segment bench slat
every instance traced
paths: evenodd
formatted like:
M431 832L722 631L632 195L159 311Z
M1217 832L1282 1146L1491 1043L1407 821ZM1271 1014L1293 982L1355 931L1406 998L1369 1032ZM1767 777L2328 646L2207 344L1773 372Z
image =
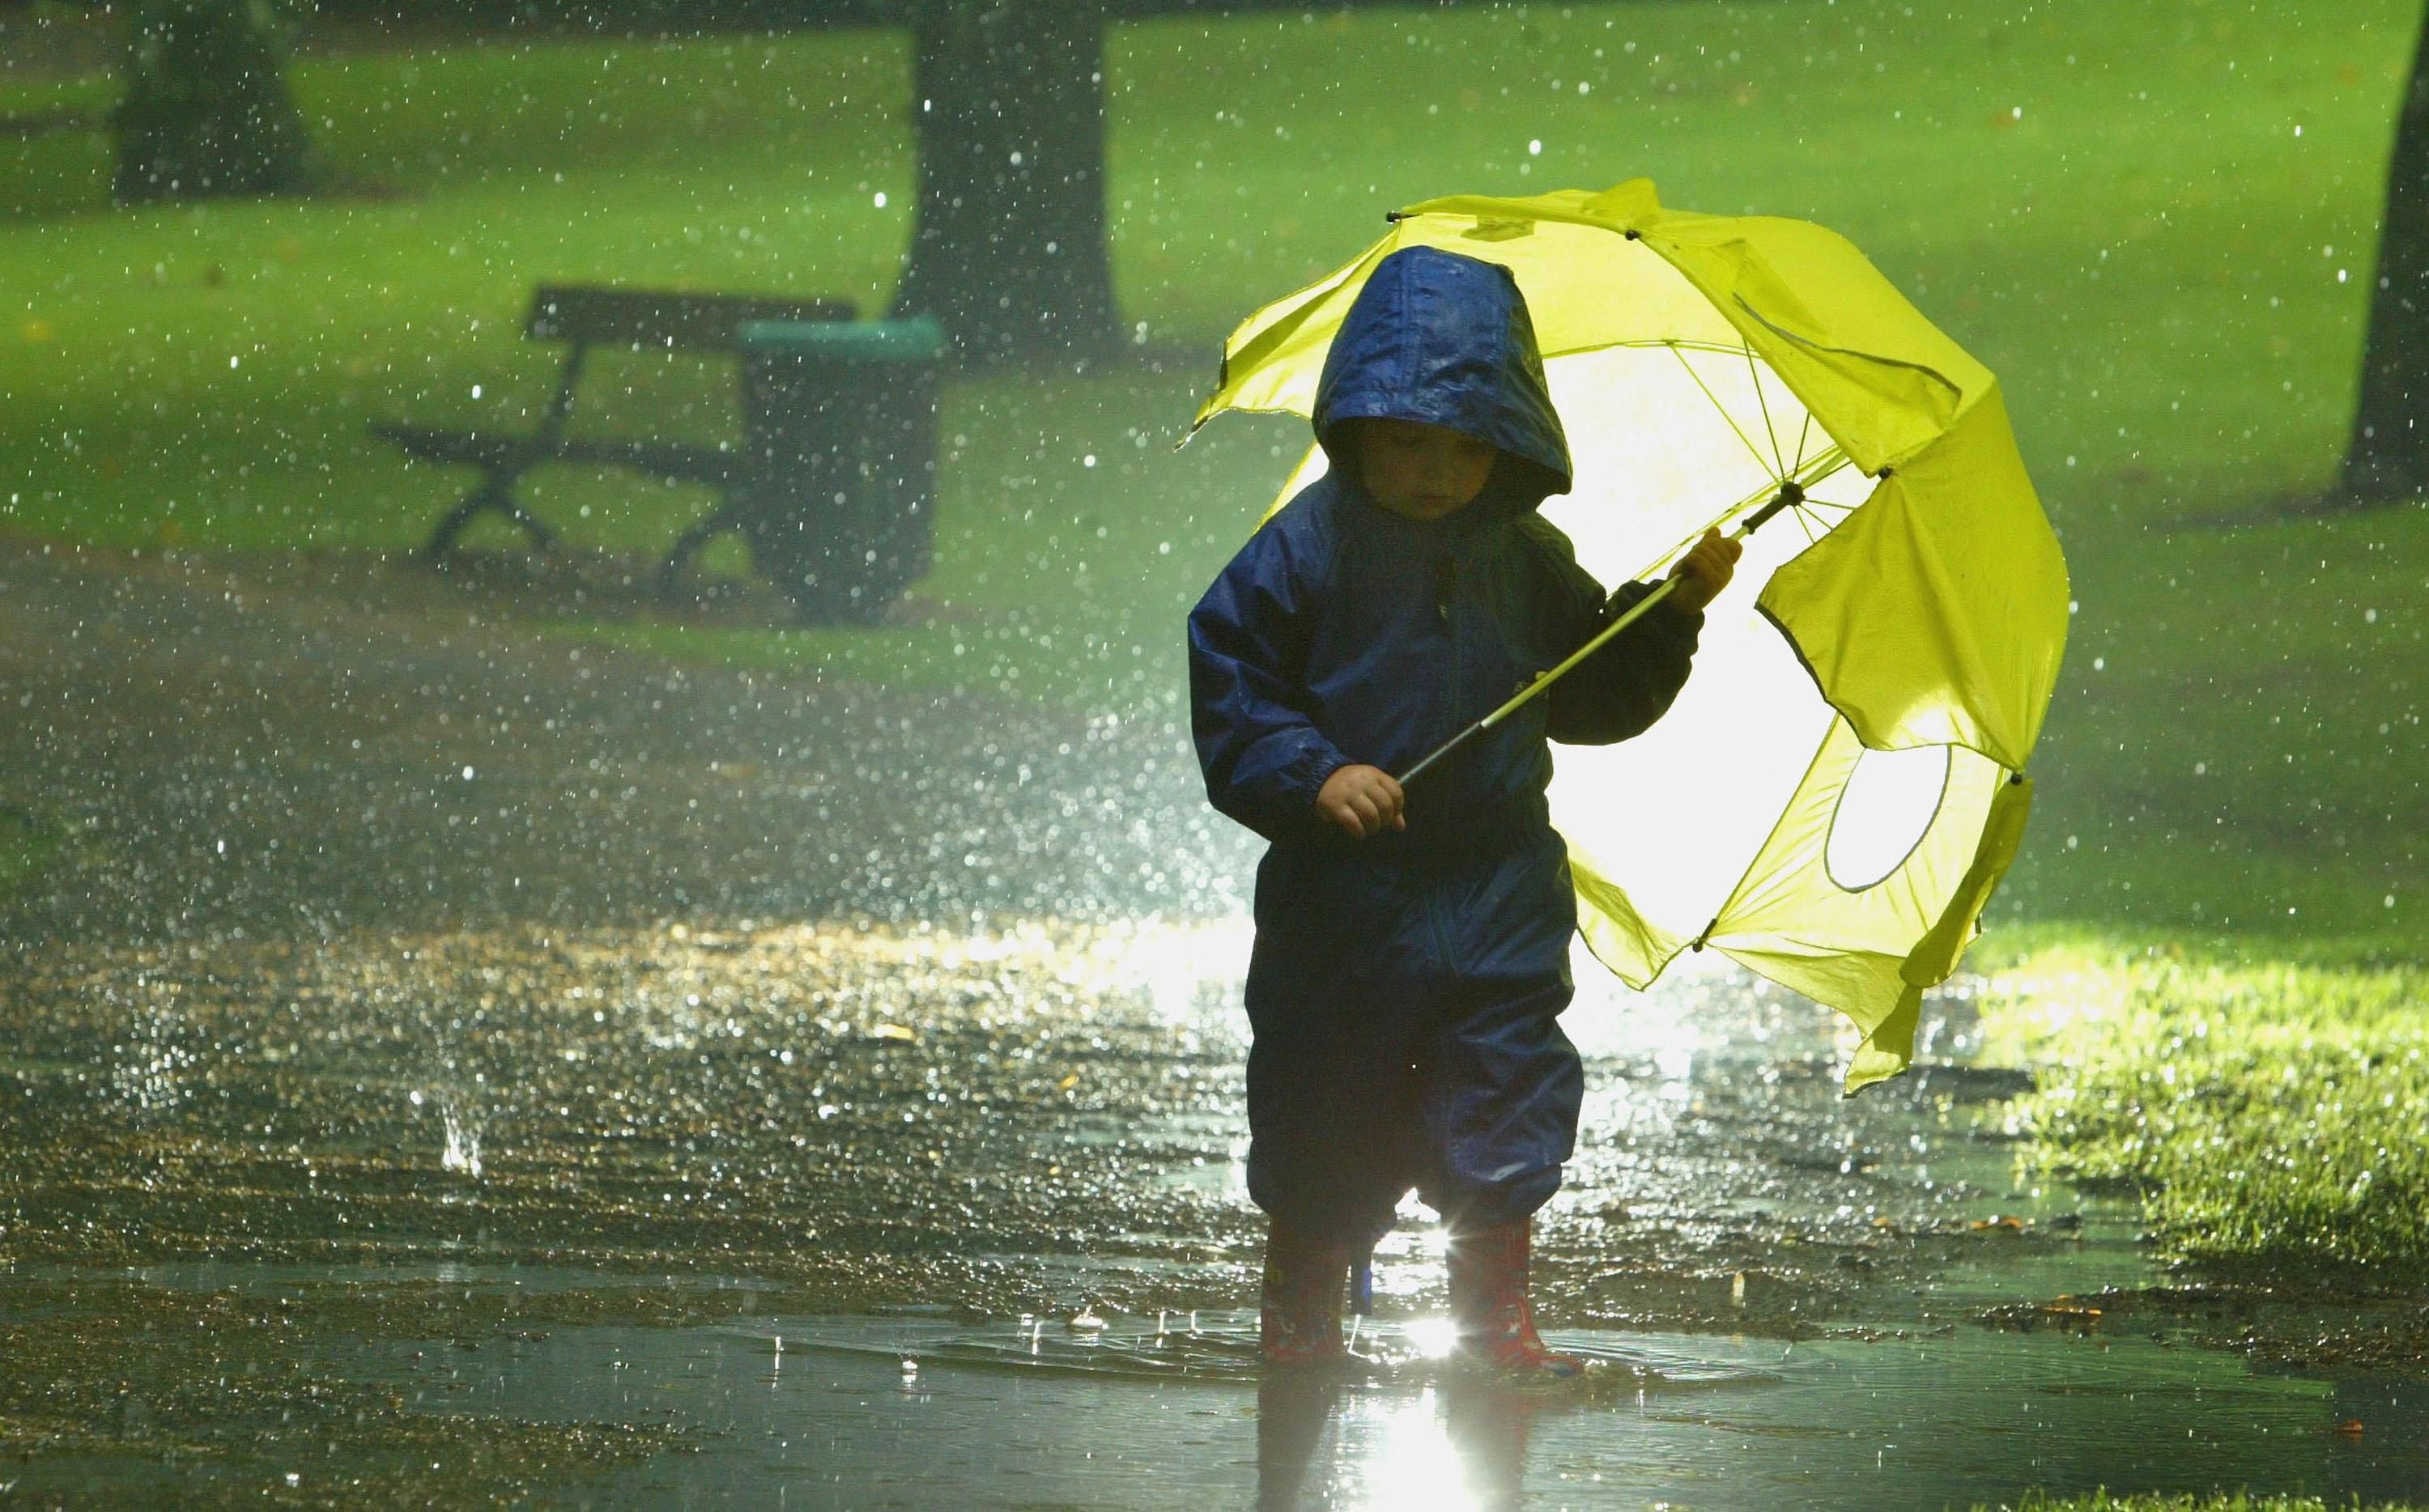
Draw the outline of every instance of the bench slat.
M711 351L734 351L738 326L752 320L851 320L857 312L850 302L821 299L797 300L754 296L730 296L677 291L542 285L536 291L525 330L527 338Z
M372 422L371 432L415 457L435 462L514 468L517 472L554 461L624 467L648 475L683 482L725 484L735 477L743 454L735 447L602 437L559 437L554 440L506 434L454 431L388 422Z
M520 459L536 460L552 450L528 436L449 430L387 421L372 421L368 428L373 436L396 445L409 455L430 461L498 467Z
M567 438L557 441L552 451L556 459L622 467L665 479L707 484L727 484L738 474L744 454L741 449L641 440Z

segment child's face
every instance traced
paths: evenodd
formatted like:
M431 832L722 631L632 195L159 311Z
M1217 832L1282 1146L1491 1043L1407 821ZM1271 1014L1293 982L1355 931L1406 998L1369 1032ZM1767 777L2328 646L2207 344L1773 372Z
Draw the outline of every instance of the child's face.
M1451 515L1473 501L1488 481L1497 453L1495 447L1455 430L1413 421L1386 419L1362 419L1346 422L1362 482L1369 494L1387 511L1415 520L1433 520Z

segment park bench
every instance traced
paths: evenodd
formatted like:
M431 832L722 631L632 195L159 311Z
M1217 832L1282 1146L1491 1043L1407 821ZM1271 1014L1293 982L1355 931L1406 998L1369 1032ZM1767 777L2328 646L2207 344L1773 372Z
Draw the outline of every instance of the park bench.
M566 435L587 354L593 347L736 353L743 326L755 322L851 321L856 313L848 302L545 285L537 288L524 329L526 339L567 342L569 350L557 386L535 430L527 434L436 428L385 420L372 422L371 431L419 460L477 468L481 480L439 522L425 550L434 561L445 561L462 532L483 513L496 512L520 527L541 550L552 544L554 533L513 496L522 473L546 463L570 462L618 467L666 481L702 485L718 491L719 506L680 535L658 568L661 588L673 589L690 557L720 532L747 527L735 499L752 479L745 447Z

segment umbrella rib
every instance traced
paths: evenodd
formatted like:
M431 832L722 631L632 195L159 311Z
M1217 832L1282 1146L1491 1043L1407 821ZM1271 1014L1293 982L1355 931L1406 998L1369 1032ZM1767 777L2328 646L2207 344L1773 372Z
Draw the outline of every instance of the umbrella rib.
M1776 485L1768 485L1729 504L1710 521L1709 528L1723 529L1743 515L1776 496ZM1657 563L1673 559L1691 546L1707 526L1698 525L1686 538L1672 543L1653 559Z
M1760 468L1765 466L1764 458L1727 408L1717 398L1687 361L1678 344L1667 343L1691 378L1710 402L1747 450ZM1774 484L1782 481L1776 472L1772 476Z
M1847 464L1848 459L1843 452L1834 444L1815 453L1811 458L1801 461L1793 477L1809 490L1833 475ZM1854 505L1842 506L1852 510Z
M1810 543L1818 541L1818 534L1826 534L1857 509L1859 505L1818 498L1807 492L1797 502L1793 510ZM1814 454L1809 460L1803 457L1804 434L1800 434L1798 444L1799 462L1794 475L1800 485L1809 488L1837 472L1846 462L1845 454L1834 444ZM1811 417L1808 410L1806 419L1809 428Z
M1790 468L1780 453L1777 442L1776 427L1769 412L1767 403L1762 391L1760 369L1750 344L1743 349L1749 371L1750 378L1763 420L1767 439L1772 449L1776 476L1783 480L1790 475Z
M1804 448L1810 432L1812 417L1809 407L1804 411L1797 441L1794 449L1796 459L1795 468L1800 469L1805 466L1805 456Z

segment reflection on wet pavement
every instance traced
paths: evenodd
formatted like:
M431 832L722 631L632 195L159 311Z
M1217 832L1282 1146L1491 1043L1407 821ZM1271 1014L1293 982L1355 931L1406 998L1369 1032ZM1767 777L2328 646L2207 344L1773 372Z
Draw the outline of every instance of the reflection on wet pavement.
M801 1318L703 1330L573 1329L538 1342L499 1342L400 1368L396 1351L365 1355L353 1368L414 1382L462 1412L513 1410L577 1421L675 1418L713 1430L696 1454L637 1467L586 1500L594 1504L844 1506L1228 1506L1461 1509L1516 1505L1930 1508L2012 1500L2018 1487L2191 1489L2262 1484L2329 1497L2419 1495L2429 1483L2429 1393L2373 1405L2370 1438L2343 1439L2327 1429L2365 1388L2255 1375L2215 1355L2124 1341L2109 1346L1973 1333L1895 1344L1563 1333L1555 1341L1599 1356L1600 1389L1553 1395L1522 1391L1443 1367L1380 1385L1283 1375L1258 1385L1241 1369L1213 1379L1140 1367L1156 1350L1151 1320L1115 1319L1109 1339L1048 1348L1048 1368L1030 1368L1016 1323L983 1328L906 1319ZM1232 1360L1248 1354L1252 1316L1202 1317Z
M1589 1504L1916 1504L2071 1485L2233 1486L2422 1494L2421 1392L2255 1375L2240 1359L2067 1318L2031 1335L1981 1329L1985 1308L2151 1281L2126 1214L2020 1177L2001 1102L2023 1078L1966 1063L1972 1022L1961 993L1933 1004L1934 1057L1909 1079L1851 1102L1837 1095L1838 1033L1817 1010L1736 975L1686 976L1644 996L1595 987L1571 1014L1595 1087L1574 1179L1543 1221L1541 1311L1561 1340L1603 1357L1590 1389L1563 1400L1515 1399L1424 1358L1425 1321L1441 1307L1440 1233L1414 1211L1380 1253L1376 1378L1310 1392L1253 1381L1245 1317L1263 1225L1240 1189L1238 924L1023 925L967 932L730 920L621 930L340 936L313 950L239 941L150 952L62 950L9 986L0 1195L9 1266L0 1321L21 1359L114 1350L194 1310L280 1320L265 1347L304 1375L404 1413L480 1413L516 1434L647 1432L698 1450L604 1473L608 1504L1170 1505L1194 1488L1245 1505L1264 1466L1270 1504L1497 1506L1526 1494ZM177 1433L204 1431L228 1345L153 1355L155 1374L195 1374ZM158 1410L124 1429L140 1445L163 1432ZM2329 1432L2343 1413L2372 1424L2360 1440ZM132 1388L96 1374L77 1401Z
M792 1302L824 1311L916 1303L983 1313L1236 1305L1263 1232L1239 1183L1242 927L1235 922L944 929L729 921L641 929L338 936L311 950L278 942L54 951L12 982L1 1132L18 1155L0 1170L15 1259L138 1264L207 1254L300 1263L481 1262L752 1275L804 1289ZM1985 1297L2011 1301L2035 1267L2063 1269L2072 1290L2143 1278L2118 1215L2019 1187L1997 1099L2021 1082L1943 1060L1865 1099L1838 1097L1836 1033L1817 1009L1737 973L1681 977L1644 995L1594 988L1570 1014L1594 1086L1572 1181L1543 1217L1539 1288L1550 1319L1611 1326L1713 1326L1809 1337L1859 1303L1868 1322L1942 1323ZM1380 1256L1386 1310L1423 1306L1441 1290L1439 1233L1414 1209ZM1932 1029L1962 1052L1965 1002L1940 1001Z

